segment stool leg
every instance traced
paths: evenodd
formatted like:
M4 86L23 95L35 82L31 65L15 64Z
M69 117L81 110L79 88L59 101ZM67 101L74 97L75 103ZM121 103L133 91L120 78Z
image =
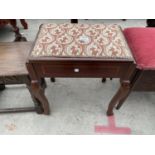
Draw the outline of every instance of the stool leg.
M124 98L120 100L116 107L117 110L119 110L123 104L126 98Z
M102 78L102 83L105 83L106 82L106 78Z
M78 23L78 19L71 19L71 23Z
M39 114L43 114L44 112L44 110L41 105L40 101L36 98L33 99L33 100L35 104L36 112Z
M17 23L16 19L10 19L10 24L12 25L13 29L13 31L16 33L14 34L19 34L19 28L17 27Z
M10 19L10 23L15 30L17 29L17 23L16 19Z
M39 101L40 104L43 109L43 111L45 115L49 115L50 111L49 108L49 104L47 98L46 98L44 89L41 84L41 81L43 81L43 79L38 79L37 76L36 76L31 64L27 63L26 64L27 68L29 72L30 78L30 91L32 95L33 98Z
M40 102L37 98L36 99L32 92L31 87L31 82L28 76L26 83L26 85L31 95L31 97L35 105L36 112L39 114L42 114L44 112ZM44 88L43 87L43 89L44 89Z
M41 86L43 89L47 88L47 86L46 82L44 78L41 78Z
M116 94L115 95L112 99L108 107L107 114L109 116L113 115L113 110L116 104L128 94L130 89L130 82L128 81L123 81L123 82L120 87Z
M106 78L102 78L102 83L105 83L106 82ZM112 80L112 78L109 79Z
M26 21L24 20L26 19L20 19L20 21L22 25L24 28L24 29L28 29L28 25Z
M47 99L44 94L44 89L40 86L39 81L34 80L36 81L31 81L31 90L32 94L36 100L37 99L39 102L40 104L41 102L41 105L44 111L44 114L48 115L49 113L49 104Z
M54 77L50 78L51 82L55 82L56 81Z
M146 24L147 22L147 27L155 27L155 19L147 19Z
M125 98L122 98L119 102L116 107L117 110L119 110L129 95L131 91L130 91L123 97Z
M5 88L5 84L0 84L0 91L3 91Z

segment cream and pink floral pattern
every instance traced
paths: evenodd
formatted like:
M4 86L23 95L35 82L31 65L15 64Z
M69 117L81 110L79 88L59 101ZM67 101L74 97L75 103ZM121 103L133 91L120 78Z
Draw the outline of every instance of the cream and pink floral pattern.
M91 24L93 25L85 24L71 24L65 23L67 24L44 24L42 25L35 44L33 49L31 55L37 57L44 56L65 57L97 57L118 58L132 58L132 56L119 26L117 25Z

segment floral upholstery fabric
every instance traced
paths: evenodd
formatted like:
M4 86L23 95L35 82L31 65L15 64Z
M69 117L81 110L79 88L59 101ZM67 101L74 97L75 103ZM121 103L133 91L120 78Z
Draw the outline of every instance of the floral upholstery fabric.
M35 57L45 56L64 57L93 57L122 58L132 58L130 51L119 26L117 25L91 24L93 25L85 24L43 24L41 27L33 49L31 55Z

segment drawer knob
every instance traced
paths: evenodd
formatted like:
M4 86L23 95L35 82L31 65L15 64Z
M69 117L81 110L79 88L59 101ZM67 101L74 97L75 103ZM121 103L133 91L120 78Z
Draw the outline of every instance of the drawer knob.
M79 68L75 68L74 71L75 72L77 72L75 73L79 72Z

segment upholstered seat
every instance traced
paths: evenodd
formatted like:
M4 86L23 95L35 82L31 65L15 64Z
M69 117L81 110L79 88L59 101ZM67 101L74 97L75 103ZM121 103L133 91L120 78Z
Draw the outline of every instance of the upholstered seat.
M132 52L134 58L136 62L138 68L141 69L155 69L155 28L128 28L124 30L124 34L127 40L129 46Z
M120 28L118 25L114 25L94 24L72 24L66 23L68 24L44 24L41 26L39 34L34 47L32 53L31 53L33 57L49 56L58 57L95 57L123 59L128 59L132 58L132 54L131 54L129 49L128 46L124 40L124 37Z

